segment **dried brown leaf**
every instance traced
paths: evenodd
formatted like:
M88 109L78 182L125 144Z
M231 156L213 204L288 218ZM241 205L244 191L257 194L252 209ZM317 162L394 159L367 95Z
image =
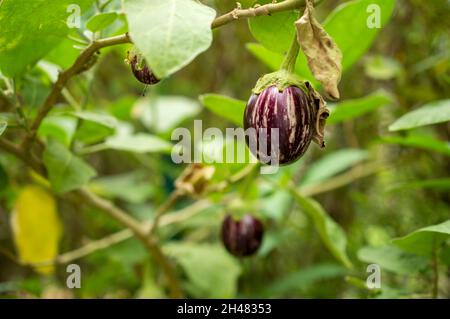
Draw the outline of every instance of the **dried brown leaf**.
M295 23L297 30L297 35L298 41L308 61L308 64L314 76L323 86L328 95L333 99L339 99L338 83L340 81L342 69L342 53L334 41L323 28L313 15L314 14L313 1L307 0L304 15Z

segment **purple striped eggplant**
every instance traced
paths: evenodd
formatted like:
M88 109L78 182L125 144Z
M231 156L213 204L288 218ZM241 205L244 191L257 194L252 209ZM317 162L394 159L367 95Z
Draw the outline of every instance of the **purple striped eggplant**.
M135 53L131 53L128 58L129 64L130 62L131 69L136 79L145 84L152 85L158 83L160 80L155 76L153 72L148 66L145 61L140 55Z
M258 159L264 163L276 164L280 165L292 163L300 158L305 152L314 136L315 132L316 119L317 111L311 98L301 89L294 85L289 86L280 91L275 84L264 89L258 94L253 94L250 98L247 104L244 115L244 128L248 131L249 128L253 128L253 134L247 134L247 143L251 151Z
M224 220L222 226L222 241L228 252L233 255L239 257L245 257L254 254L260 246L262 242L264 230L261 221L249 214L245 214L240 220L235 220L231 215L227 215Z

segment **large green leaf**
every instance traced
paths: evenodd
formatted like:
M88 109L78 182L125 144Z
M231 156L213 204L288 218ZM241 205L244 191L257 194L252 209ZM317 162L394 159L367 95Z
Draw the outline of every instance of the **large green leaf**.
M357 61L370 47L379 32L386 24L389 20L395 7L396 0L357 0L347 2L337 7L327 18L324 23L324 28L334 40L342 52L343 56L342 66L343 70L347 69ZM369 16L373 13L367 13L368 8L374 5L378 6L380 15L380 28L375 27L371 29L368 25Z
M49 179L54 190L59 193L67 192L78 188L88 183L88 181L96 175L95 170L81 159L72 154L65 146L55 139L50 139L44 153L43 160L48 172Z
M237 279L241 272L238 261L231 256L219 245L182 243L172 243L164 246L163 248L166 253L176 259L187 275L188 281L186 285L187 289L196 297L209 298L231 298L235 297L237 288Z
M243 126L243 118L246 105L245 101L234 99L229 97L216 94L204 94L199 97L201 103L211 111L220 116L230 121L239 126Z
M172 148L172 144L154 135L143 133L136 133L138 134L130 135L126 134L113 136L107 139L104 144L104 149L112 149L137 153L164 152L170 152Z
M450 121L450 99L446 100L441 100L432 102L425 105L402 116L389 126L389 130L392 131L404 130L432 124L440 123Z
M285 53L288 51L295 34L294 22L298 19L298 12L293 10L278 13L271 15L254 17L248 20L250 30L255 39L266 48L277 53ZM270 3L273 0L263 0L258 2L260 5Z
M434 249L436 249L439 245L447 240L450 236L450 220L445 221L445 222L438 224L419 229L403 237L392 240L394 241L392 242L405 251L421 255L431 255Z
M402 145L403 146L412 147L421 149L433 151L438 152L450 156L450 143L438 140L430 136L414 134L415 135L409 135L405 137L399 136L386 136L381 138L381 141L385 143Z
M351 167L355 164L368 158L368 152L364 150L354 149L342 149L331 153L323 157L313 164L310 169L307 170L307 172L302 180L302 185L316 184L326 179Z
M362 98L356 99L346 100L342 102L335 104L329 106L331 113L327 120L327 124L335 124L361 116L376 109L380 107L385 106L391 103L392 99L390 95L383 91L378 91L366 96Z
M408 253L393 245L386 245L379 247L363 247L358 252L358 258L364 262L377 264L383 269L400 274L409 274L423 270L427 265L429 260L423 256L419 256L414 254Z
M80 119L96 123L109 128L116 128L118 122L116 118L110 115L102 113L86 111L79 111L75 112L71 112L67 115L71 115L76 117Z
M154 186L149 181L144 171L136 171L135 172L110 176L103 177L96 179L90 183L89 187L99 194L106 197L119 198L131 203L142 203L154 192Z
M76 131L77 123L76 119L72 117L68 116L52 114L46 117L42 122L39 128L38 134L40 137L53 138L57 139L67 147L69 147L72 141L74 135Z
M192 117L196 115L200 112L201 108L198 101L182 96L162 96L155 99L141 99L133 106L132 115L135 118L139 119L148 129L161 133L171 132L174 128L184 120Z
M351 268L352 264L348 257L346 252L347 240L346 234L340 226L328 215L320 204L313 199L302 196L300 193L293 188L290 188L291 193L302 210L305 213L312 219L316 229L325 245L339 262L340 261L345 267Z
M92 0L60 0L56 1L40 0L29 1L27 0L3 0L0 4L0 23L1 27L0 38L0 68L5 75L13 77L24 72L28 66L34 65L38 60L44 56L57 45L60 41L64 39L69 30L65 22L72 13L67 11L69 5L78 5L81 12L87 8L92 2Z
M136 46L143 54L155 74L160 78L164 78L177 71L189 63L199 54L207 49L212 41L211 24L216 15L213 9L197 1L187 0L126 0L125 6L131 37Z

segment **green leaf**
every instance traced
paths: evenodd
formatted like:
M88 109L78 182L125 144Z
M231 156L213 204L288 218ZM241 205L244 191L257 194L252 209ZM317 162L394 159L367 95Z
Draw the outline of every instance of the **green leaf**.
M271 51L284 54L288 51L295 34L294 22L298 19L298 12L293 10L291 11L280 12L272 15L252 17L248 22L250 30L255 39L266 48ZM273 2L272 0L265 0L257 2L262 5Z
M39 128L38 135L41 137L51 137L56 139L69 148L76 130L77 125L76 120L72 117L60 115L50 115L45 118L42 122Z
M381 137L381 141L385 143L392 144L396 144L404 146L417 148L427 150L438 152L446 155L450 157L450 143L438 140L430 136L424 135L419 135L415 134L413 135L409 135L405 137L399 136L389 136Z
M264 296L286 295L292 292L304 291L313 285L323 280L339 277L346 274L347 270L338 264L324 263L323 264L319 264L302 269L286 275L270 284L264 291Z
M407 252L428 256L432 254L433 250L437 248L440 244L445 242L450 236L450 220L445 221L445 222L438 224L419 229L403 237L392 240L394 241L392 242L403 250Z
M211 111L216 114L230 121L239 126L243 126L243 118L246 105L245 101L234 99L226 96L215 94L204 94L199 97L202 104Z
M70 4L78 5L81 13L89 7L93 0L61 0L57 1L37 0L32 1L24 0L3 0L0 5L0 24L2 28L0 35L0 68L6 76L13 77L24 72L28 66L32 66L40 59L53 49L59 42L65 38L69 30L66 23L71 13L67 11Z
M313 199L304 197L292 187L290 190L292 195L304 213L305 213L312 219L316 229L320 236L325 246L327 247L337 260L341 262L346 268L351 268L352 264L349 259L346 252L347 240L346 234L340 226L328 215L320 204Z
M177 71L188 64L199 54L204 51L211 45L212 37L211 24L216 15L213 9L197 1L187 0L126 0L125 6L131 37L137 48L141 51L150 67L158 78L164 78Z
M0 121L0 136L4 133L8 125L7 122Z
M344 101L336 104L330 105L329 110L330 108L331 114L327 120L327 124L335 124L358 117L370 112L376 109L387 105L392 102L392 97L387 93L383 91L379 91L371 94L362 98L349 100Z
M374 79L379 80L388 80L396 77L400 73L401 69L401 65L395 60L389 57L380 55L374 56L369 56L365 62L365 71L366 75Z
M323 157L314 163L311 167L307 172L302 181L301 185L306 185L315 184L325 180L351 167L357 163L362 161L368 158L368 152L364 150L354 149L343 149L331 153Z
M370 48L380 30L387 24L393 12L396 2L395 0L357 0L347 2L340 5L327 17L323 24L325 29L334 40L342 52L343 56L342 66L344 71L352 65ZM380 15L380 27L369 28L368 22L372 22L371 18L374 14L374 11L366 12L373 5L378 6Z
M445 191L450 191L450 178L443 178L439 179L435 179L421 180L413 181L401 182L392 186L387 189L387 191L394 191L408 189L429 189Z
M71 112L67 115L71 115L84 120L96 123L109 128L116 128L118 122L117 119L110 115L106 114L93 112L85 111L80 111L76 112Z
M129 134L119 135L113 136L109 138L105 141L104 146L106 148L137 153L164 152L170 152L172 148L172 144L154 135L143 133L138 133L133 135Z
M427 267L429 260L425 257L405 252L394 245L387 245L379 247L363 247L357 253L360 260L367 263L374 263L379 265L383 269L399 274L409 274L423 270Z
M237 289L237 279L241 272L238 261L231 256L219 245L182 243L172 243L164 246L163 248L166 253L176 259L185 272L188 279L187 289L196 297L209 298L231 298L235 297Z
M272 70L274 71L279 69L284 59L284 55L270 51L260 44L254 43L247 43L246 48L257 58L266 65ZM301 52L299 52L299 56L297 58L297 62L295 68L295 73L301 77L308 80L315 85L318 83L314 78L306 63L306 59L305 55Z
M118 14L114 12L109 12L107 13L101 13L92 17L87 23L86 25L87 29L91 30L92 32L96 32L101 30L107 27L113 23L117 18Z
M427 125L439 123L446 122L450 120L450 99L446 100L441 100L432 102L425 105L402 116L389 126L389 130L392 131L405 130L422 126Z
M198 114L201 109L198 101L188 98L180 96L163 96L152 100L146 99L142 99L135 104L132 111L133 117L140 120L147 128L160 133L168 133L184 120L192 117Z
M103 177L91 181L90 187L97 193L106 197L119 198L131 203L143 203L153 192L154 188L144 172L140 171L129 173Z
M79 188L88 183L90 179L94 177L96 174L95 170L81 159L72 154L65 146L56 140L50 139L44 153L43 158L44 164L47 169L52 188L58 193L64 193Z

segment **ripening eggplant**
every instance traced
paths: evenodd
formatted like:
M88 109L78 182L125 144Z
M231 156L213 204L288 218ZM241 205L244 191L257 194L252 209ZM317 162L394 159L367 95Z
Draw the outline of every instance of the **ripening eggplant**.
M262 242L264 230L261 221L249 214L246 214L239 220L234 219L230 214L226 216L222 224L222 241L228 252L233 255L239 257L244 257L252 255L258 250Z
M157 78L153 72L149 67L142 56L142 55L133 50L128 56L127 60L131 67L131 69L136 79L145 84L152 85L161 81Z
M267 75L258 82L246 106L244 114L244 128L248 131L251 127L253 133L246 136L248 146L252 152L261 162L273 165L281 165L293 163L305 153L312 140L324 148L323 135L325 121L329 114L324 102L319 93L316 92L308 82L299 81L291 75L286 75L285 71L279 71L272 74Z

